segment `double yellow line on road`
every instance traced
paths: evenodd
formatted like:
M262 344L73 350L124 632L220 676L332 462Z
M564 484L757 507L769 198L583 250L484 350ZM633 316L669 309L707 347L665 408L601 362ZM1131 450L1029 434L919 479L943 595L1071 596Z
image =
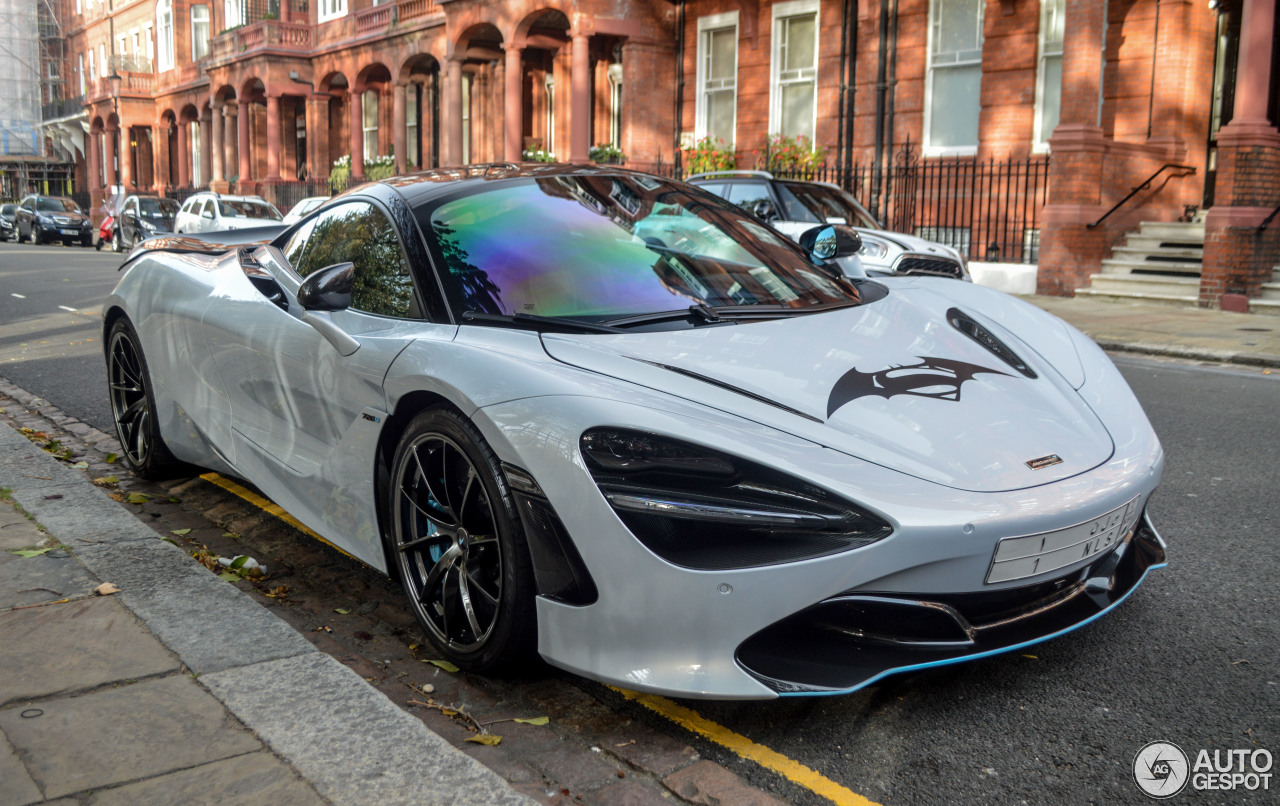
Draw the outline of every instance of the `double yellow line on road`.
M827 799L837 806L880 806L874 802L833 781L803 764L702 717L693 710L661 696L639 693L611 686L611 690L686 729ZM235 482L213 472L204 474L200 478L237 496L347 556L352 556L298 521L281 507Z

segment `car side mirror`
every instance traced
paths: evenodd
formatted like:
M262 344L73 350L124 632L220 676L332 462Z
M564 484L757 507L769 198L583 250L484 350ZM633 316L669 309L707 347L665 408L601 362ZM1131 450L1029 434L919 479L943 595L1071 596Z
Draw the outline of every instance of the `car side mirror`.
M312 274L304 280L297 292L297 301L304 309L312 311L341 311L351 306L354 287L354 263L347 262L328 266Z
M856 231L845 225L828 224L813 227L800 234L799 243L813 261L824 261L857 254L862 247L861 237Z

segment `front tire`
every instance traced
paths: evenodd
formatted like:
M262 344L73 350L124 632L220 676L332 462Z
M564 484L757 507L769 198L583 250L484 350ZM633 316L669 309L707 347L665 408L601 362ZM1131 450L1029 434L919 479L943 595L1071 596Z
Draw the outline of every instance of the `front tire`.
M182 464L171 455L161 436L148 368L137 333L127 319L122 318L113 325L108 338L107 363L111 409L124 459L133 472L144 479L157 480L181 475Z
M388 491L388 548L414 612L437 652L460 667L477 672L508 671L532 659L536 649L535 591L528 550L513 498L494 454L471 423L451 410L439 408L421 412L408 426L395 453Z
M122 238L120 234L120 230L118 227L113 230L112 239L112 251L118 253L122 251Z

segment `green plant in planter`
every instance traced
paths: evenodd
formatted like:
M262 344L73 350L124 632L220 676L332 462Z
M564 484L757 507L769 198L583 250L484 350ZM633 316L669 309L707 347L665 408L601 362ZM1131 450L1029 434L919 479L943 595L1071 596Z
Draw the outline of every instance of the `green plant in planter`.
M618 147L611 143L604 143L592 147L589 151L589 158L594 162L603 164L620 165L626 162L627 157Z
M389 155L383 155L364 161L364 175L370 182L392 177L395 173L394 157ZM344 155L333 163L328 180L331 188L335 193L346 189L350 185L351 169L350 155Z
M766 137L763 149L755 152L758 167L773 172L788 172L812 170L822 166L825 161L825 149L818 147L803 134L788 138L777 133Z
M684 169L689 174L734 169L736 165L736 157L734 151L719 138L714 138L708 135L698 140L692 149L684 149Z
M522 156L522 160L532 162L555 162L556 158L553 152L537 148L523 149Z

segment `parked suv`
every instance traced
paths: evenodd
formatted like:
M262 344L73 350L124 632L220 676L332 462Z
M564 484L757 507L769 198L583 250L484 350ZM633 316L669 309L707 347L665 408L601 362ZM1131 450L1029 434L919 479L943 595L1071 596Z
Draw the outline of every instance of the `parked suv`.
M14 221L18 204L16 203L6 203L0 206L0 241L16 240L16 231L14 225Z
M90 218L81 211L76 203L70 198L34 194L23 198L16 212L14 223L18 242L28 238L34 244L50 241L59 240L68 245L77 240L84 246L92 246L93 230Z
M125 200L113 231L112 242L112 250L118 252L131 248L137 242L154 236L170 234L174 231L176 216L178 212L178 203L171 199L149 195L131 195Z
M863 271L874 274L933 275L970 280L965 257L953 248L911 235L888 231L848 193L832 183L779 179L765 171L725 171L692 175L685 180L735 203L795 240L806 230L825 222L851 225L862 238L862 247L857 255ZM841 262L846 274L856 274L856 268Z
M236 196L224 195L213 192L201 192L193 195L185 201L176 216L175 232L182 234L241 229L264 226L275 226L281 223L283 216L272 204L257 196Z

